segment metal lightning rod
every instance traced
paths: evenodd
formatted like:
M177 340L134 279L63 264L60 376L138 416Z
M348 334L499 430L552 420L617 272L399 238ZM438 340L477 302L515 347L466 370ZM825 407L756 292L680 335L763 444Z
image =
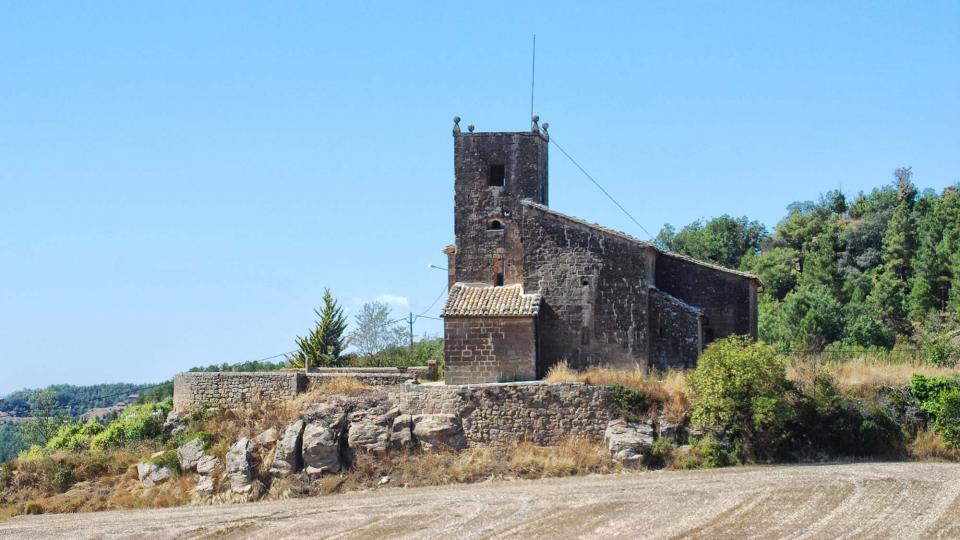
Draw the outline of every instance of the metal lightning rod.
M534 99L535 77L535 67L536 45L536 37L534 33L533 37L532 56L531 85L530 113L531 124L532 126L532 119L534 112Z

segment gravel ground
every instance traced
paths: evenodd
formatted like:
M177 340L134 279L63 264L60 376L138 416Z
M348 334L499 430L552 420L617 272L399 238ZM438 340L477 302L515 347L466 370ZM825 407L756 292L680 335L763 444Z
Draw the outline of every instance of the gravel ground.
M0 538L225 538L261 538L270 539L312 537L339 538L614 538L960 538L960 465L928 463L862 463L810 466L747 467L708 471L654 472L527 481L501 481L478 484L409 489L394 488L326 497L233 505L19 517L0 523Z

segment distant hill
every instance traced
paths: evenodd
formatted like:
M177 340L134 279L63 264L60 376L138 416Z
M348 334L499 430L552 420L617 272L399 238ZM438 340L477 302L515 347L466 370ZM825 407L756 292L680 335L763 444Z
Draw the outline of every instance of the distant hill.
M72 417L78 416L91 409L111 406L121 401L128 400L130 396L137 395L146 390L155 386L150 384L113 383L79 386L66 384L52 385L42 389L25 389L10 394L0 400L0 411L13 416L30 416L30 399L40 392L49 390L56 393L56 398L61 407Z

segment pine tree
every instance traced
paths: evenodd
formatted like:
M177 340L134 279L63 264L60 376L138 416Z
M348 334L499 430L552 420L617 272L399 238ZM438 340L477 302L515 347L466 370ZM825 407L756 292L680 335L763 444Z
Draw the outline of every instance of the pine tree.
M912 262L916 249L916 227L913 211L917 191L911 180L912 173L909 167L897 169L894 173L898 192L898 202L884 234L883 243L883 270L875 279L870 303L882 315L884 322L901 334L909 334L912 330L906 314L909 293L908 282L912 274Z
M288 361L292 367L306 367L308 359L311 366L332 365L339 365L342 354L347 345L347 340L344 334L348 323L342 309L332 295L329 289L325 289L323 309L319 311L315 309L315 313L320 319L316 321L314 329L304 337L296 336L297 351L290 355Z
M942 198L931 196L920 199L916 205L918 220L918 248L912 264L913 273L910 285L909 312L912 320L917 321L924 320L928 312L935 309L941 310L945 307L950 285L950 267L949 254L945 253L941 247L944 232L949 226L944 221L944 202Z

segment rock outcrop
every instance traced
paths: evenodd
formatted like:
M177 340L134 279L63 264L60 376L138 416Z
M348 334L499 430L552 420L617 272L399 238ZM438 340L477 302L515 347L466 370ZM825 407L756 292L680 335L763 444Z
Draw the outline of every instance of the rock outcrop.
M655 439L653 427L649 423L643 422L632 422L621 419L615 419L608 423L605 433L605 441L612 457L616 460L625 463L638 463L648 454Z
M342 403L324 403L311 407L305 414L306 425L303 433L302 454L305 471L310 475L339 472L341 468L341 445L344 441L345 429L347 425L347 413Z
M413 430L412 432L414 439L420 443L421 447L427 450L444 447L459 450L467 447L467 440L464 434L460 419L454 414L421 414L412 417Z
M391 429L390 442L390 446L391 450L402 451L409 451L415 449L415 442L413 438L413 419L412 415L406 414L401 414L394 419Z
M144 487L152 487L170 479L172 475L171 471L166 467L162 467L150 462L144 462L137 465L137 471L139 479Z
M273 461L270 467L270 473L274 476L285 476L294 473L299 472L302 467L302 449L303 435L305 424L303 420L297 420L286 427L283 431L277 443L274 455Z
M181 471L188 472L196 469L197 464L203 456L204 450L204 442L199 438L195 438L178 448L177 452Z
M391 403L386 400L372 407L351 412L348 433L348 445L351 450L377 454L383 454L388 451L394 421L399 415L399 409L390 407Z
M226 466L227 478L233 491L237 493L245 493L250 491L252 487L253 477L253 461L252 457L254 449L253 443L248 438L242 438L232 445L226 456Z

